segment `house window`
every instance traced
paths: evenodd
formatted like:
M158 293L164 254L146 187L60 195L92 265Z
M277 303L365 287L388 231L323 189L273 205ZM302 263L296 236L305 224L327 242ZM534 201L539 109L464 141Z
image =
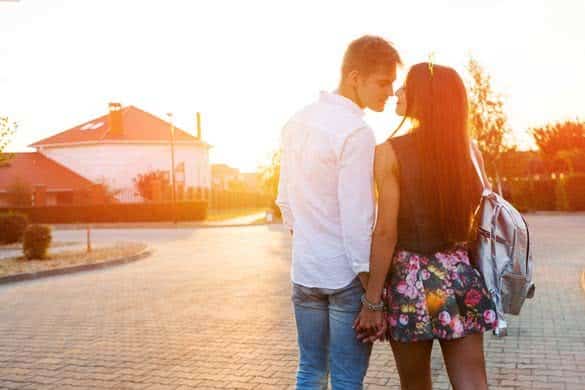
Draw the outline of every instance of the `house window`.
M72 190L67 192L60 192L56 194L56 204L59 205L69 205L73 204L73 194Z

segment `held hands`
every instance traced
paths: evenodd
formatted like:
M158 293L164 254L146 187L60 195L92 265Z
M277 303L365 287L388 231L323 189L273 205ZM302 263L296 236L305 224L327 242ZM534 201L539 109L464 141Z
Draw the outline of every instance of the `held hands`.
M385 320L383 311L375 311L369 310L366 306L362 305L361 311L354 323L353 327L356 331L358 340L362 341L364 343L368 342L372 343L377 340L384 341L387 328L387 323Z

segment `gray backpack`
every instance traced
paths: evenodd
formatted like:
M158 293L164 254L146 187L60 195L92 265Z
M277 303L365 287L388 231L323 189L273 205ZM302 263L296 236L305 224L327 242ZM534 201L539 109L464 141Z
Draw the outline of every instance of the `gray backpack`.
M519 314L525 299L534 297L535 286L532 280L533 274L533 264L530 246L530 238L527 224L521 214L509 203L498 194L486 188L474 151L471 154L473 162L484 188L480 203L474 218L473 231L475 239L470 248L470 255L482 276L495 304L498 324L493 333L497 336L507 336L507 325L504 314Z

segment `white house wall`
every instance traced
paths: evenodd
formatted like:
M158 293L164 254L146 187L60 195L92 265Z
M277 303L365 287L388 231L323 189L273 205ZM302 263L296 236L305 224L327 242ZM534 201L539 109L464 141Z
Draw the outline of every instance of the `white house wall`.
M94 182L100 182L104 180L114 189L128 190L134 188L133 179L139 174L156 170L171 171L171 159L170 146L162 144L98 144L96 145L78 145L40 148L39 152L67 167L82 176ZM177 144L175 148L175 167L184 162L185 166L185 187L193 187L210 188L211 174L207 148L191 144Z

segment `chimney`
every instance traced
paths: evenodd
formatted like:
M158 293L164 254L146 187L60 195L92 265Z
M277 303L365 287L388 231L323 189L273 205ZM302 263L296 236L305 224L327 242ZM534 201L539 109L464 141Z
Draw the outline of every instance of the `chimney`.
M200 112L197 112L196 115L196 125L197 133L196 137L199 141L200 140L202 139L201 124L201 117Z
M109 134L113 136L119 136L119 137L123 136L122 108L120 103L110 102L108 106L109 106Z

